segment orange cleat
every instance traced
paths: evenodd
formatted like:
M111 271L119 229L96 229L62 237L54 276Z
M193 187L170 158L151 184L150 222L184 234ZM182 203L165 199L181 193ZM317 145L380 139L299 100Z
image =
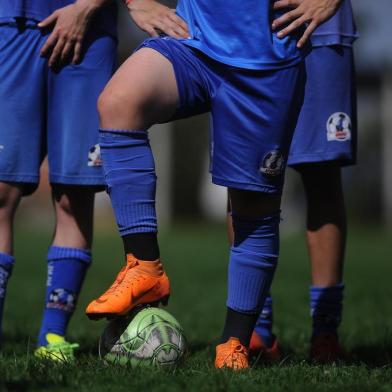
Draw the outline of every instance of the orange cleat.
M221 368L227 368L236 371L249 368L248 351L246 347L240 343L239 338L231 337L228 341L217 346L216 349L215 367L220 369Z
M326 333L321 333L313 338L311 342L311 347L310 354L311 360L321 363L328 363L335 362L341 360L345 358L344 352L339 343L337 335L333 333Z
M276 362L280 360L281 356L279 348L278 342L275 336L273 343L271 347L267 347L264 342L261 336L254 331L252 334L250 344L249 351L250 355L259 357L269 362Z
M106 317L111 318L125 315L137 306L144 304L167 304L170 294L170 284L167 276L163 269L162 263L158 260L154 261L141 261L136 259L132 254L128 254L126 265L121 269L114 282L107 291L98 298L90 303L86 309L86 314L90 319L95 320Z

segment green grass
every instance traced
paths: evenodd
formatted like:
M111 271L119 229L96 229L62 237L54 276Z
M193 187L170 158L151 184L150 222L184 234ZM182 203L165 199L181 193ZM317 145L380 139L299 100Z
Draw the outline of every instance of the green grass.
M0 389L14 391L34 390L111 391L248 391L252 390L281 391L392 391L392 284L391 234L373 230L357 230L350 233L345 279L347 290L341 339L351 358L347 362L330 366L315 366L307 361L310 326L308 303L309 269L303 237L294 237L282 240L282 254L273 289L275 310L276 332L283 347L285 356L281 363L271 366L257 366L239 374L215 370L212 365L215 345L222 327L225 307L227 249L224 228L216 226L178 225L161 235L162 252L172 283L172 296L169 310L184 326L190 345L190 356L182 367L173 373L157 369L134 369L104 365L97 357L97 340L105 325L105 321L91 322L83 314L83 309L90 299L97 295L111 282L121 263L121 245L115 235L98 234L95 241L95 261L89 273L79 304L78 310L70 325L69 340L79 342L81 346L77 362L69 365L55 365L38 361L32 356L41 315L46 271L44 261L49 235L39 230L26 229L18 234L16 246L18 262L9 286L4 325L6 340L0 356Z

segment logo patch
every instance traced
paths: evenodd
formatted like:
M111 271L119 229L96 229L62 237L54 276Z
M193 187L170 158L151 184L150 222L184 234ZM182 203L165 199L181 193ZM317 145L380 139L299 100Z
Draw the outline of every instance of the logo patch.
M351 140L351 120L349 116L345 113L341 112L336 112L330 116L327 122L327 141L338 141L342 142L346 141Z
M266 154L263 160L262 166L260 167L260 171L264 174L270 176L277 176L281 175L283 170L284 164L284 158L282 154L279 150L272 150Z
M100 148L99 144L96 144L90 148L88 155L88 166L91 167L97 167L102 166L102 162Z
M67 312L71 312L74 310L76 303L76 298L75 294L65 289L59 288L60 289L55 289L50 293L49 298L47 305L47 308L55 309L59 309Z

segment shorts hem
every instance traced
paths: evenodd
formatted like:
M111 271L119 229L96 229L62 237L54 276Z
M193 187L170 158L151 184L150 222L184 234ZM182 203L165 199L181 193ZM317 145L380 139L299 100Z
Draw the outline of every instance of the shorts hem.
M24 175L6 174L0 173L0 181L9 182L21 183L32 184L38 184L40 180L40 177L36 175Z
M90 177L70 176L54 175L50 175L49 178L49 182L52 184L76 185L83 186L87 186L106 187L106 184L102 177Z
M313 163L331 162L332 161L336 162L340 164L340 166L346 166L355 165L356 161L351 154L341 154L331 153L329 154L307 154L297 155L294 157L288 159L288 166L290 167L302 164Z
M228 188L231 188L243 190L248 190L271 194L280 194L282 193L281 189L276 189L278 188L269 185L265 185L253 183L247 183L229 180L219 177L212 175L212 182L216 185L224 186Z

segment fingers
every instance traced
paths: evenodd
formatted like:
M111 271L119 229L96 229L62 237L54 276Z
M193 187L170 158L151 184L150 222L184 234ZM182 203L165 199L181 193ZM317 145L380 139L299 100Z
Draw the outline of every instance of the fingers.
M154 31L158 30L161 31L167 35L179 39L184 38L188 38L189 34L182 26L178 24L172 19L172 15L168 15L162 20L156 19L150 23L148 31L154 30ZM152 35L151 33L148 34Z
M158 33L152 25L147 25L141 28L146 32L152 37L158 37L159 35Z
M52 67L56 65L59 61L60 58L61 60L61 54L66 43L65 39L64 38L60 38L57 42L53 50L52 51L49 59L48 62L49 67Z
M318 23L314 21L312 21L308 26L300 39L297 44L298 49L299 48L303 47L310 38L311 35L317 27L318 25Z
M79 41L77 41L74 48L74 52L72 60L72 64L76 64L80 61L82 53L82 43Z
M290 23L301 16L302 14L301 10L297 9L288 12L284 14L277 19L274 20L272 24L272 28L275 30L280 28L280 27L288 25Z
M295 8L299 6L300 2L301 1L295 0L277 0L279 1L275 1L273 6L274 10L278 10L290 8Z
M183 38L188 38L189 36L189 31L187 23L181 18L173 12L171 12L168 16L173 22L177 24L180 31L182 31L182 32L184 36Z
M74 46L74 42L72 41L65 41L65 44L62 50L60 58L62 64L64 64L69 57L70 57L72 50Z
M58 16L56 12L54 12L42 21L39 24L38 22L38 27L41 28L47 28L56 22Z
M299 28L304 25L307 21L307 17L303 15L303 16L300 17L296 19L286 27L277 33L277 35L279 38L283 38L292 33Z
M57 32L52 32L46 41L40 52L41 56L46 57L50 55L53 49L56 44L58 39Z

